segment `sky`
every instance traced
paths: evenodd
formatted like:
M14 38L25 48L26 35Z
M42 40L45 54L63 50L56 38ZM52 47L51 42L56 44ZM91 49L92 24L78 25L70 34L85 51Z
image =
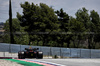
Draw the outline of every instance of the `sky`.
M94 11L98 12L99 16L100 14L100 7L99 9L100 4L100 0L11 0L12 2L12 17L15 18L16 18L16 14L17 16L16 12L20 12L18 13L22 14L22 7L21 9L20 4L26 2L24 1L28 1L31 5L32 1L34 4L44 3L51 7L52 6L55 11L58 10L60 10L62 7L64 11L65 12L70 16L71 16L75 17L75 13L76 13L78 9L82 9L82 7L85 7L88 11L89 9L89 13L91 10L96 10ZM6 22L6 21L9 17L9 0L0 0L0 22Z

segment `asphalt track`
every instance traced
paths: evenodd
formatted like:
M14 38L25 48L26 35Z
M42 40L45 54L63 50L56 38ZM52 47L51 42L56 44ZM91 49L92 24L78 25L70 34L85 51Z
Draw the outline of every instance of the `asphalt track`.
M34 63L46 66L100 66L100 59L78 59L72 58L70 59L14 59L16 60L28 62ZM26 66L28 66L27 64ZM13 59L12 58L12 60L13 60ZM30 66L31 66L31 65L30 64Z
M55 64L54 66L100 66L100 59L26 59L26 60L30 60L30 61L45 62L47 63ZM56 64L58 64L56 65Z

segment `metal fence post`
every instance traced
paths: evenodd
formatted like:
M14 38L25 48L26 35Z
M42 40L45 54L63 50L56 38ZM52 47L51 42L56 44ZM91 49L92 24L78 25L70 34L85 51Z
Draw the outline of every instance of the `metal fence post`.
M71 56L71 47L70 49L70 58Z
M21 50L21 43L20 45L20 52Z
M49 58L49 51L48 53L48 60Z
M80 59L81 57L81 47L80 49Z
M39 49L41 52L41 45Z
M11 53L11 44L9 44L9 53Z
M77 59L78 57L78 51L77 53Z
M61 46L60 48L60 59L61 57Z
M50 49L50 55L52 56L51 46Z
M90 59L91 57L91 48L90 50Z
M5 56L5 52L3 52L4 58Z

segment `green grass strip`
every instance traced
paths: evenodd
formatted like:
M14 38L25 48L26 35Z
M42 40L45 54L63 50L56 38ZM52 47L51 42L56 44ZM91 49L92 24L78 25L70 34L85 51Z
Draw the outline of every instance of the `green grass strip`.
M14 62L18 62L16 63L26 66L43 66L45 65L41 65L34 63L22 61L13 59L4 59L7 60Z

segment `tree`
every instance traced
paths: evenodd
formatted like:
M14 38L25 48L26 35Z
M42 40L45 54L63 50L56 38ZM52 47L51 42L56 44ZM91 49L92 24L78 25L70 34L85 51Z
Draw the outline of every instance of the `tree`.
M20 26L20 22L17 18L13 18L12 21L12 27L14 39L14 43L17 44L28 44L28 36L26 32L23 30L25 29ZM9 27L9 20L7 20L4 26L5 34L3 38L4 38L4 42L7 43L11 42L10 41L9 37L10 39L9 32L10 32ZM23 35L23 33L24 33L24 34ZM7 37L9 38L6 38Z
M46 34L39 35L41 36L39 36L38 33L42 32L46 33L44 32L48 32L49 34L55 31L55 32L58 31L59 24L58 26L57 21L57 17L54 12L54 10L46 5L47 4L40 3L40 6L36 5L32 4L34 3L31 4L27 2L23 3L25 4L21 4L21 6L23 9L23 15L20 15L18 12L17 15L18 18L21 22L21 26L25 27L25 31L27 31L28 32L30 41L34 40L38 40L38 37L42 36L40 37L43 37L41 39L43 42L43 46L47 44L46 40L47 41L48 41L47 37L49 36ZM34 35L37 36L37 38L34 39L33 40L34 36L33 38ZM35 33L37 34L34 34Z
M88 28L88 23L90 22L90 18L88 12L88 10L87 9L83 7L83 8L78 10L75 15L76 15L76 20L81 22L85 24L84 25L87 30L85 31L89 31Z
M90 19L92 23L91 27L91 31L95 33L94 34L92 40L92 48L95 48L94 40L96 42L100 42L100 37L99 39L100 35L99 32L100 34L100 18L98 13L94 10L93 9L90 13Z
M69 32L73 33L72 34L72 37L74 48L77 47L79 47L80 40L82 39L82 36L85 30L84 24L81 22L76 20L76 19L72 17L71 16L68 24L69 26ZM76 44L75 45L75 43L76 43Z
M66 12L64 12L62 8L58 11L58 9L55 13L57 14L59 23L60 27L59 25L60 31L62 33L64 32L67 33L68 29L69 16L70 15L66 14ZM65 34L61 34L59 35L60 39L57 39L61 42L58 42L62 44L60 46L64 47L62 46L64 46L64 42L67 42L67 47L69 47L69 40L65 40L67 39L67 35Z
M91 42L90 44L91 39L91 35L87 33L89 33L91 32L91 28L90 30L91 26L91 24L92 24L90 20L90 15L89 17L88 10L85 8L81 8L83 9L79 9L76 13L75 16L76 14L76 20L81 22L84 23L85 29L85 31L87 34L85 36L86 39L88 39L88 48L91 49L91 44L90 46Z

